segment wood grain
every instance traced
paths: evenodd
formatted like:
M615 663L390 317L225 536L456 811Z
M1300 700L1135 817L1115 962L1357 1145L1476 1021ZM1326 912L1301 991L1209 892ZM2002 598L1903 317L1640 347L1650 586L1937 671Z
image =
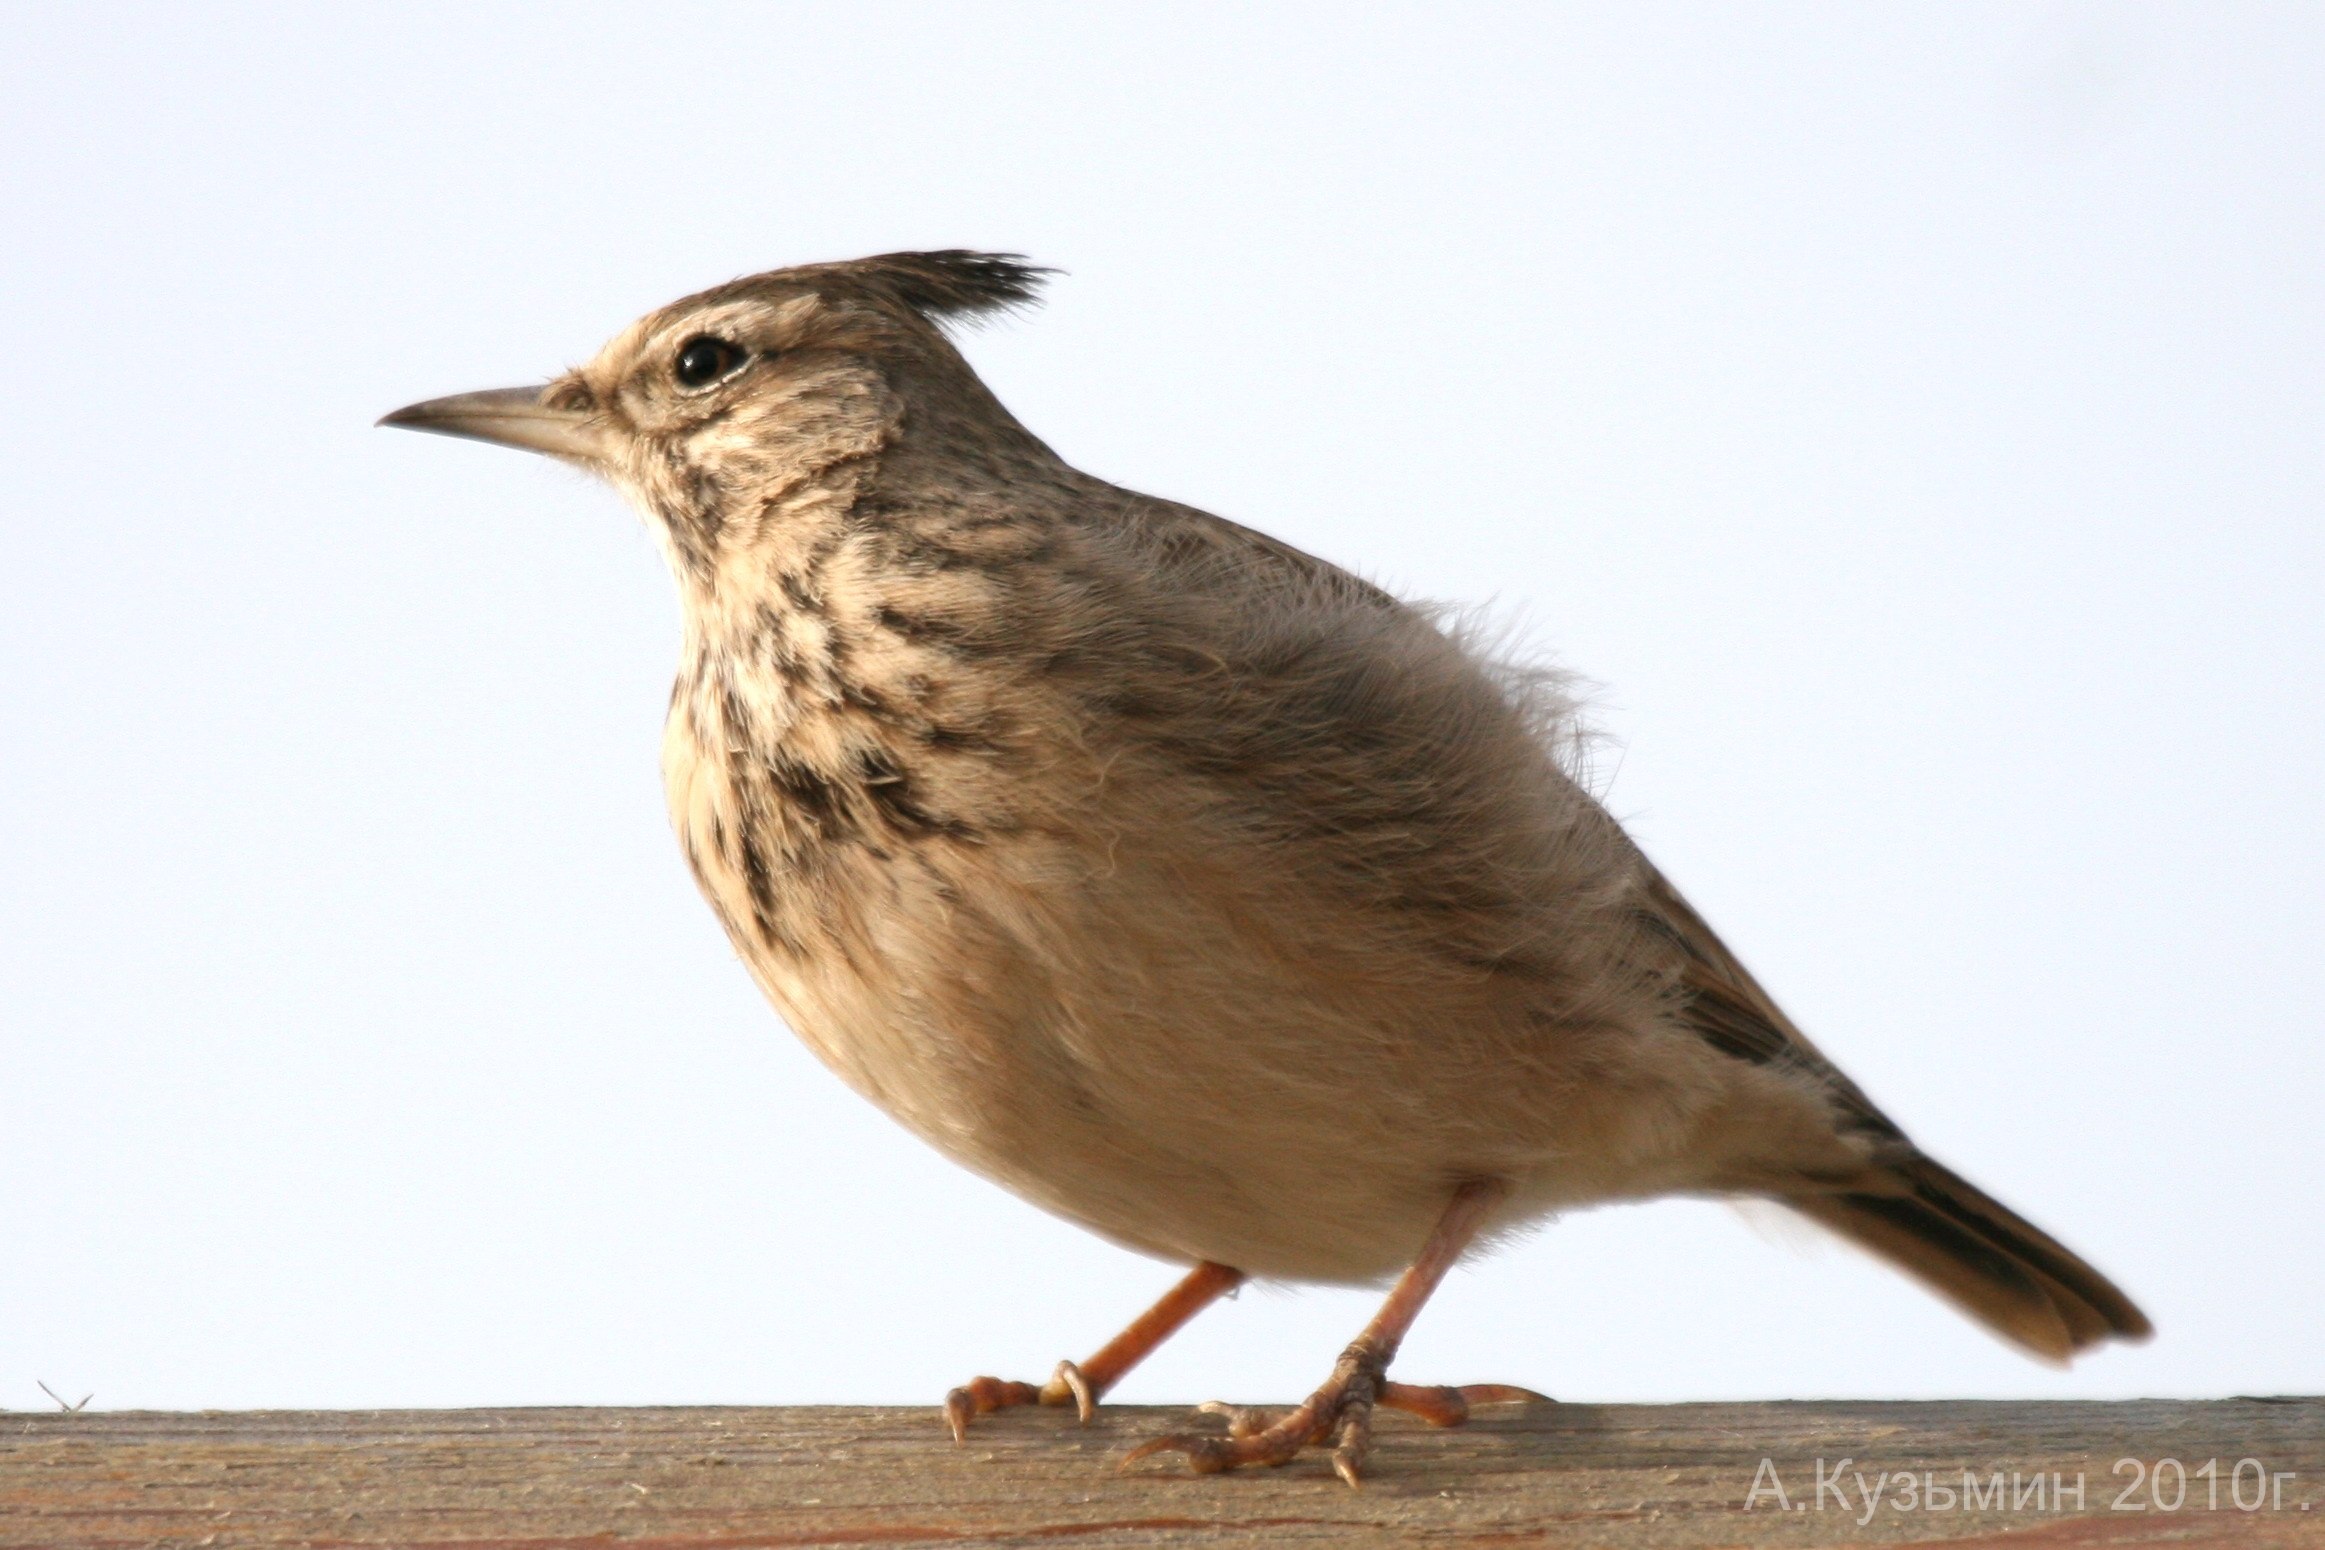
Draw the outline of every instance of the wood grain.
M1057 1410L988 1416L963 1448L949 1444L934 1408L680 1408L333 1412L0 1414L0 1545L12 1550L145 1546L425 1547L429 1550L957 1545L1648 1546L1901 1544L2325 1546L2325 1398L2103 1403L1800 1403L1657 1406L1544 1405L1441 1432L1387 1416L1364 1490L1350 1491L1315 1457L1279 1470L1209 1478L1115 1469L1133 1441L1190 1423L1183 1409L1109 1409L1085 1429ZM1962 1473L2005 1477L1998 1501L1964 1504ZM2134 1477L2121 1458L2142 1462L2136 1511L2116 1503ZM2178 1511L2164 1511L2178 1480L2166 1457L2191 1473ZM2239 1511L2233 1488L2255 1500L2260 1470L2274 1499ZM1950 1505L1930 1500L1929 1483L1952 1488ZM1781 1480L1791 1511L1766 1489ZM1876 1506L1863 1495L1886 1475ZM2194 1473L2217 1458L2217 1480ZM1899 1504L1910 1473L1915 1503Z

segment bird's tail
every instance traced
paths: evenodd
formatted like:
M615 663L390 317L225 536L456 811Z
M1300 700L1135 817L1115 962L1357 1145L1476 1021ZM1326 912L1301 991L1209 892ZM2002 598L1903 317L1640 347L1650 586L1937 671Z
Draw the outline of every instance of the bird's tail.
M2136 1340L2151 1334L2152 1324L2119 1288L2057 1241L1932 1159L1918 1153L1892 1170L1897 1191L1790 1195L1783 1203L1880 1256L1917 1279L1992 1330L2039 1356L2062 1363L2078 1351L2112 1337Z

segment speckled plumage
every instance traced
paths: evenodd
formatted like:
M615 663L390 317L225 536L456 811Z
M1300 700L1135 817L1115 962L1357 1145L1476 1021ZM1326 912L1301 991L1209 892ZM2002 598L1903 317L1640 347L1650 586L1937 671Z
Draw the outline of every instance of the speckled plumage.
M689 862L743 960L793 1029L850 1085L952 1157L1048 1208L1139 1250L1284 1278L1367 1282L1404 1266L1465 1182L1494 1181L1490 1231L1564 1207L1680 1191L1777 1197L1894 1258L2009 1336L2049 1356L2145 1323L2103 1277L1926 1158L1789 1024L1562 763L1580 735L1560 681L1498 661L1444 619L1247 528L1078 473L1014 421L946 339L944 321L1028 300L1038 273L991 255L911 254L764 274L685 299L642 320L540 396L566 454L606 475L645 511L678 577L686 630L663 752L672 816ZM740 364L689 387L672 361L700 339L726 343Z

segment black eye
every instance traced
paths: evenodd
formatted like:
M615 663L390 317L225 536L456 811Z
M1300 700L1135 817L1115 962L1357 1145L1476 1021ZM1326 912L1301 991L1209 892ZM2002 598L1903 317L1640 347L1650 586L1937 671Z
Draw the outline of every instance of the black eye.
M674 366L674 374L681 385L692 388L705 386L730 373L744 363L747 355L740 347L727 340L705 335L688 340L679 350Z

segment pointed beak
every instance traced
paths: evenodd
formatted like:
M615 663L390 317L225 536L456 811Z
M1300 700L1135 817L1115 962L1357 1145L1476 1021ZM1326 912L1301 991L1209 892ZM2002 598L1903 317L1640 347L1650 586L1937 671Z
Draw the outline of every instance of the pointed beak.
M527 387L472 392L412 404L383 416L376 424L483 441L589 463L600 462L605 449L602 431L586 413L544 405L542 388Z

